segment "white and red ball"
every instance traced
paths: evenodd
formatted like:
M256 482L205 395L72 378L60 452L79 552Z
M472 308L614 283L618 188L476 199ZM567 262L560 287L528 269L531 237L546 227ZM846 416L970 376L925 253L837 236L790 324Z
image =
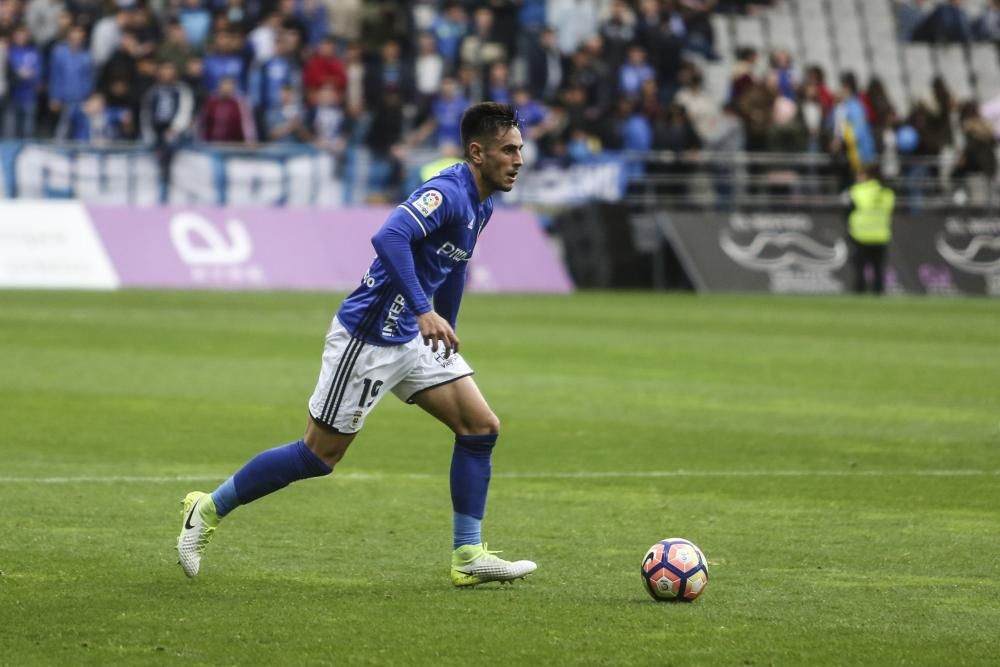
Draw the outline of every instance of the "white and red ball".
M699 548L690 541L680 538L667 538L656 543L648 550L642 562L641 570L644 586L653 599L659 601L692 601L701 595L708 582L707 560Z

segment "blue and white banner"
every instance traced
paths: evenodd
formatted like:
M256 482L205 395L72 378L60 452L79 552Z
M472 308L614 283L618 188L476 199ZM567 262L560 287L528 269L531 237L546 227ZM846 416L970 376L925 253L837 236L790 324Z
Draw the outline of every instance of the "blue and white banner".
M253 151L206 148L190 148L179 150L172 161L170 187L162 191L156 159L149 149L141 146L100 147L10 142L1 142L0 147L0 197L25 199L72 199L91 204L144 206L165 203L180 205L310 206L337 207L350 203L351 198L345 190L345 182L364 182L363 173L366 161L363 156L352 156L350 181L341 174L332 155L306 147L268 147Z
M308 146L268 145L252 150L198 146L179 150L173 160L169 187L161 187L156 159L148 147L127 145L103 147L37 143L0 142L0 198L45 199L73 199L91 204L141 206L158 204L189 205L290 206L339 207L366 202L370 160L366 150L351 150L339 158ZM503 203L511 205L554 205L621 200L625 189L626 171L624 159L604 157L586 164L527 166L513 191L502 196Z

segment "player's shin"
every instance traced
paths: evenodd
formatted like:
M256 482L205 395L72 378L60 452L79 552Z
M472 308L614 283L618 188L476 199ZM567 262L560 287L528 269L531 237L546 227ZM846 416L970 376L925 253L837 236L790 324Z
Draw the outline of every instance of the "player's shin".
M331 474L332 468L310 450L302 439L294 443L261 452L215 490L211 495L219 517L223 517L238 506L246 504L281 489L295 481Z
M451 491L454 514L454 549L466 545L479 545L481 541L481 522L484 516L491 471L491 454L497 440L498 435L494 433L481 435L456 435L450 475Z

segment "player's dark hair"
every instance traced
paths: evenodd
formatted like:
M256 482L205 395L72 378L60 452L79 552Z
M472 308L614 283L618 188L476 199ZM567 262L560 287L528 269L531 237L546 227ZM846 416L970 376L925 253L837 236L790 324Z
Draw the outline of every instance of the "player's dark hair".
M499 131L519 126L516 112L511 105L494 102L482 102L469 107L463 115L461 123L461 134L464 151L468 155L468 147L471 142L476 142L485 144L493 140Z

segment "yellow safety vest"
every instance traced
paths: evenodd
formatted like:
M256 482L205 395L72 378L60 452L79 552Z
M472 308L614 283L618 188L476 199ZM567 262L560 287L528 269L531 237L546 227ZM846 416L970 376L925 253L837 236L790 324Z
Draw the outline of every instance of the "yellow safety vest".
M893 191L884 187L876 180L867 180L852 187L849 194L855 207L848 219L849 233L853 239L862 244L887 244L891 238L892 215L895 203L895 195Z

